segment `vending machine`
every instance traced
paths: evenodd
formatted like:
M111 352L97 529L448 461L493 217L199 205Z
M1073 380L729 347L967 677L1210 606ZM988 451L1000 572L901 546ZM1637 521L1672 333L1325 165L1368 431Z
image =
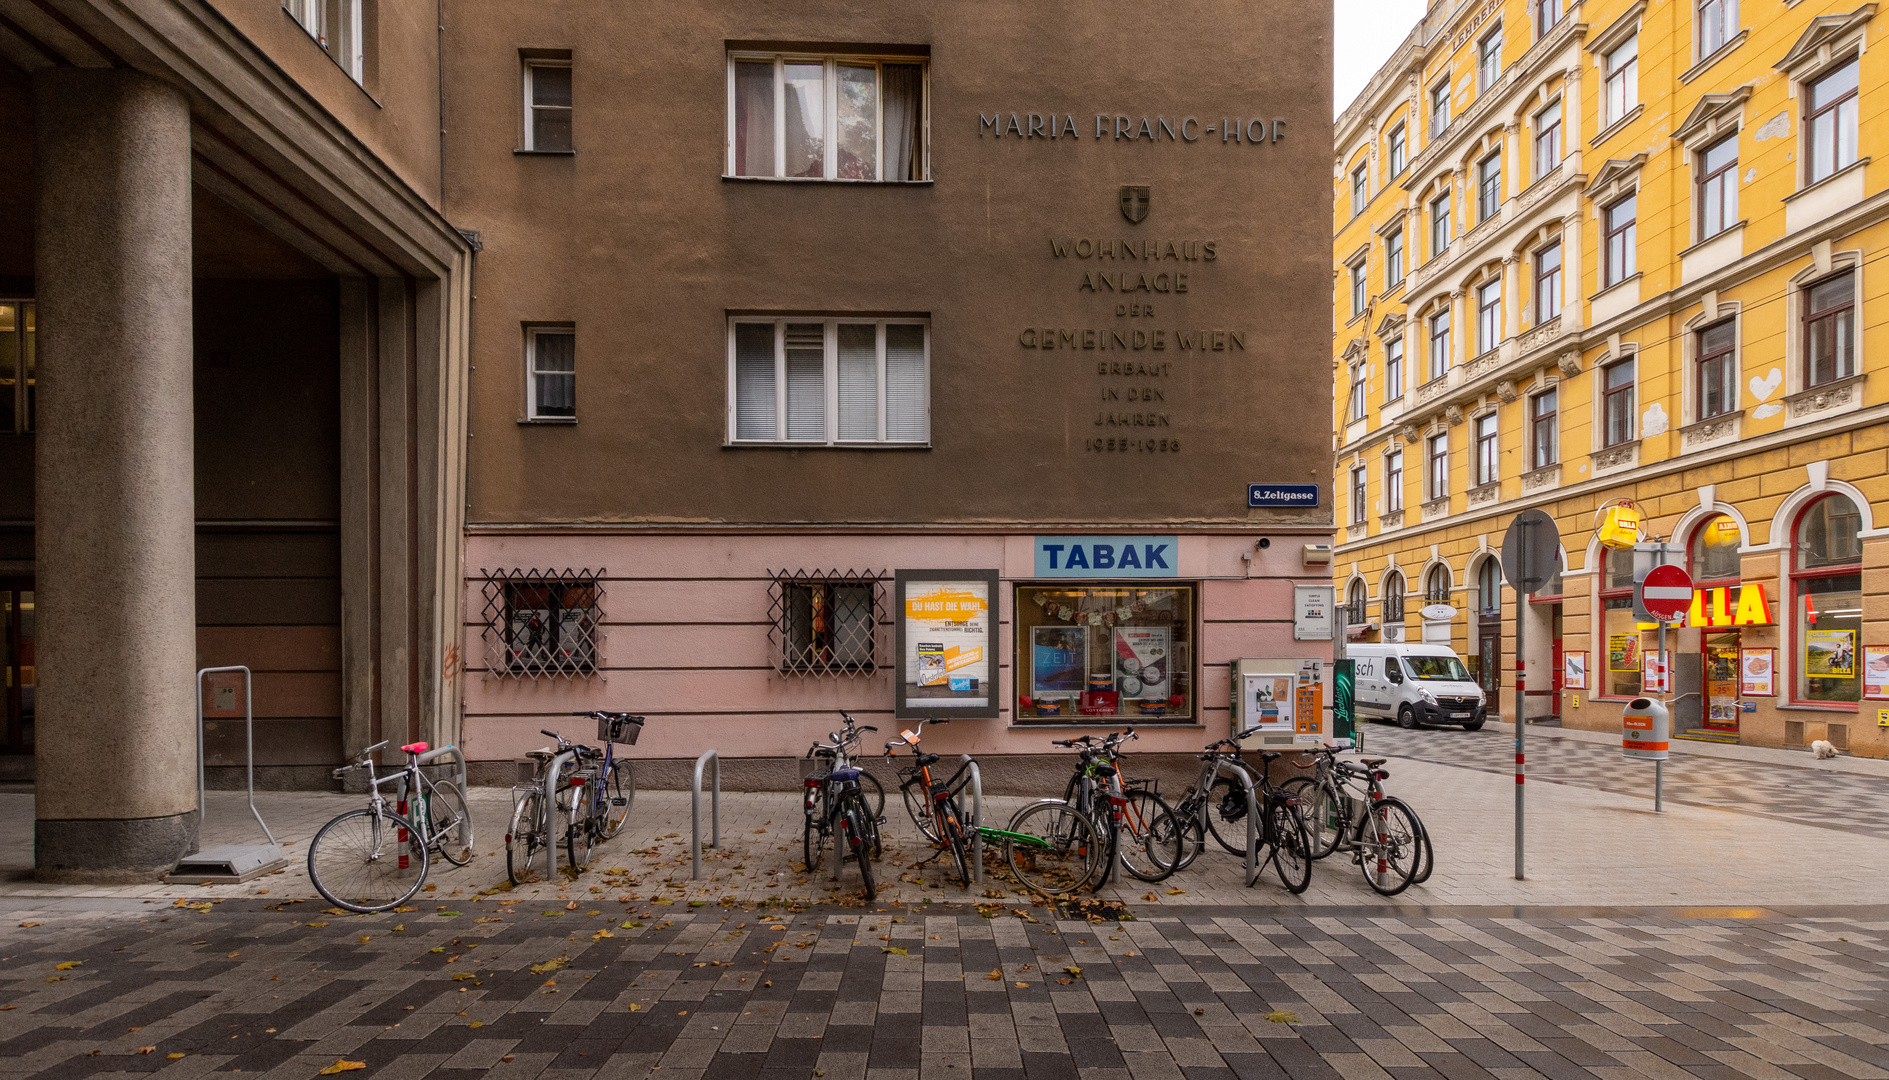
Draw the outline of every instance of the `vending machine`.
M1231 662L1231 700L1232 735L1254 728L1258 730L1249 744L1264 748L1322 744L1327 732L1326 702L1329 698L1330 661L1320 658L1241 658Z

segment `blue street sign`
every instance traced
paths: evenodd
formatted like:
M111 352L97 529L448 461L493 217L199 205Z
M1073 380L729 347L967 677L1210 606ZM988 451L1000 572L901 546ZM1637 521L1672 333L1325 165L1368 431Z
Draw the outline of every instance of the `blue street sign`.
M1248 485L1248 508L1316 508L1319 504L1319 490L1317 484L1270 484L1257 483Z

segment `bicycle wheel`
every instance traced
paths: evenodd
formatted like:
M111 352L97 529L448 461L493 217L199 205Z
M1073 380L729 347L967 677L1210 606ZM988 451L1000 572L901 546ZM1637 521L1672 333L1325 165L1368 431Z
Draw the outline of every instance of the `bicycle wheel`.
M309 845L307 861L310 880L322 897L340 908L363 913L383 911L402 904L423 888L430 863L420 838L409 821L397 814L362 808L339 815L321 828Z
M854 794L846 799L838 816L845 846L836 848L836 858L843 860L847 849L851 851L858 865L865 893L865 898L870 901L876 898L876 889L873 876L870 835L867 831L867 807L862 798Z
M1218 777L1209 787L1206 815L1207 829L1218 843L1229 853L1244 856L1246 848L1246 819L1247 809L1245 788L1226 777Z
M1367 883L1379 894L1388 896L1400 893L1410 885L1417 872L1421 849L1421 826L1413 811L1397 798L1384 798L1369 808L1358 838L1358 862Z
M885 795L881 781L868 771L860 769L859 780L863 801L873 819L881 819L884 813Z
M933 844L942 842L932 810L922 773L901 784L901 790L908 814L927 841Z
M1175 817L1181 836L1181 859L1175 870L1183 870L1190 866L1205 848L1205 831L1199 819L1199 805L1184 800L1182 806L1175 809Z
M431 782L425 802L429 825L429 840L442 857L455 866L466 866L473 854L471 843L472 828L470 811L464 796L456 784L449 782Z
M1182 831L1171 808L1154 792L1135 790L1127 793L1128 804L1124 809L1122 831L1126 834L1120 846L1119 856L1122 866L1140 880L1152 882L1163 880L1172 874L1181 864Z
M947 798L939 804L938 822L943 841L950 850L956 867L958 879L962 888L968 888L970 881L970 873L967 859L968 843L961 813L954 798Z
M1271 841L1270 857L1281 880L1290 893L1297 894L1304 892L1310 883L1313 859L1308 833L1298 809L1281 799L1269 800L1267 828Z
M587 867L590 853L592 825L591 809L592 789L587 784L565 786L557 795L558 833L563 839L569 865L574 870L580 872Z
M598 821L598 836L600 840L609 840L620 832L630 813L636 793L634 772L631 762L625 759L617 759L612 762L610 772L603 782L601 814Z
M1019 882L1036 891L1051 895L1074 891L1083 885L1094 875L1101 852L1101 843L1087 817L1065 802L1050 800L1026 806L1012 818L1005 835L1005 855L1008 866Z
M506 850L508 879L516 886L544 879L545 848L549 841L543 810L543 797L540 791L534 790L524 794L515 807L506 836Z
M1313 777L1295 777L1281 785L1281 790L1297 800L1300 815L1305 825L1313 859L1323 858L1336 849L1345 824L1341 801L1328 785L1322 785Z
M1421 846L1418 868L1412 879L1412 884L1422 884L1428 880L1434 867L1434 858L1432 842L1427 829L1419 817L1417 824L1420 832Z

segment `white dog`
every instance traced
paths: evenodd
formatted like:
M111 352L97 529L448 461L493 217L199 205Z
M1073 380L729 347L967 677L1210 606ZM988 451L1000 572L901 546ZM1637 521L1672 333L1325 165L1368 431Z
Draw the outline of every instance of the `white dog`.
M1828 759L1838 757L1838 750L1832 743L1826 740L1814 740L1811 746L1814 756L1818 759Z

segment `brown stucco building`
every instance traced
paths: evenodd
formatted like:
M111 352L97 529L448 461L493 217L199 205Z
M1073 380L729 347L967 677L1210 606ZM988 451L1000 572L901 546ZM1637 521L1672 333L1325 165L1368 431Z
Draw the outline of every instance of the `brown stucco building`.
M614 707L651 717L637 755L679 761L712 747L761 783L847 711L890 732L896 710L958 715L933 749L1022 756L1047 750L1047 726L1154 727L1148 750L1193 751L1228 722L1231 659L1330 656L1330 642L1293 639L1294 586L1324 582L1331 523L1325 170L1330 156L1330 5L1203 3L1171 16L1116 2L1063 13L1020 2L857 5L707 2L643 10L592 1L425 12L370 0L242 4L212 0L0 0L0 119L24 153L0 169L0 302L17 314L16 357L36 349L36 402L16 367L17 437L0 440L11 667L9 750L38 755L42 874L133 873L96 853L102 841L172 858L191 829L192 667L245 663L255 670L261 761L273 783L319 784L342 756L383 738L460 742L490 780L572 710ZM67 804L56 761L79 756L163 779L130 785L106 813ZM983 622L925 622L899 570L971 589ZM240 763L241 723L212 723L211 764Z

